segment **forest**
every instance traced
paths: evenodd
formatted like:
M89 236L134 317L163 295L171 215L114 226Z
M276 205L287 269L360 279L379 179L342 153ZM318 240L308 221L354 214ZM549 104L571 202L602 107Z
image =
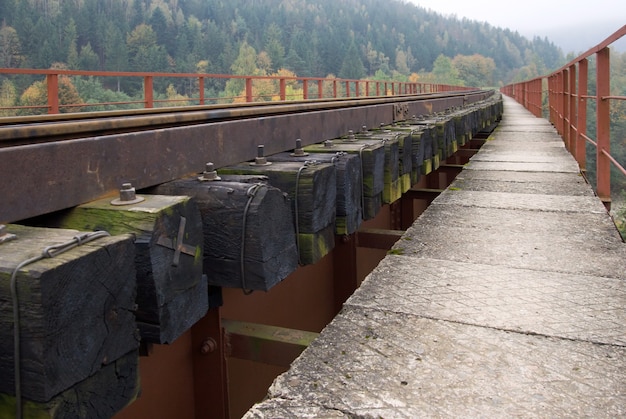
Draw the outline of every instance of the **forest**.
M479 87L496 87L544 74L559 67L574 56L565 57L560 49L546 38L528 39L509 29L494 27L486 23L442 15L400 0L1 0L0 5L0 68L19 68L121 71L139 71L257 75L278 75L428 82ZM142 94L140 82L121 78L112 85L104 85L98 79L75 77L69 80L64 100L68 103L96 103L131 100ZM45 103L45 80L22 76L0 76L0 117L4 107ZM612 140L617 159L626 164L626 104L618 100L612 108ZM612 95L626 95L626 55L613 52ZM185 98L192 94L190 84L173 79L155 86L155 96ZM241 83L214 81L204 86L208 97L234 97L241 93ZM626 179L614 187L616 194L625 188ZM589 131L592 135L596 124L590 123Z

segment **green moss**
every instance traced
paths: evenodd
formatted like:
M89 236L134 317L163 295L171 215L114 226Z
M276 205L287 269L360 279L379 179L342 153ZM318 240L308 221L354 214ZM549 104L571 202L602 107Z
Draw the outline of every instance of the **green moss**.
M393 248L395 249L391 249L386 253L389 255L404 255L404 249Z
M455 187L449 187L448 190L453 191L461 191L461 188Z

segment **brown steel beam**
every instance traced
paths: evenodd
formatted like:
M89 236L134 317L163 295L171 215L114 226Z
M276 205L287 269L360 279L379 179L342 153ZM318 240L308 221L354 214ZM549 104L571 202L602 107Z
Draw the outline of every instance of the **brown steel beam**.
M391 249L396 242L401 238L405 231L401 230L373 229L361 229L356 233L357 237L357 246L361 247L386 250Z
M335 236L335 246L332 253L333 257L333 281L335 310L338 314L344 303L354 292L358 288L357 265L357 238L356 233L349 235Z
M230 417L229 410L228 379L224 342L224 337L221 322L219 306L209 309L205 317L196 323L191 329L192 337L192 357L194 377L194 385L195 417L199 419L209 417L226 419Z
M196 124L110 135L103 135L70 140L0 148L0 178L4 180L0 185L1 204L0 209L0 223L13 222L71 207L116 193L122 184L130 182L137 189L145 188L186 176L201 172L209 160L219 167L255 159L258 145L265 145L266 155L293 149L296 139L300 138L305 145L336 138L369 122L373 126L394 121L394 102L384 104L275 115L260 118ZM466 95L452 98L441 98L411 102L407 97L410 112L424 112L451 105L454 101L465 100Z
M226 353L230 357L286 367L290 365L300 354L319 334L312 332L245 322L223 319L222 324L225 333Z

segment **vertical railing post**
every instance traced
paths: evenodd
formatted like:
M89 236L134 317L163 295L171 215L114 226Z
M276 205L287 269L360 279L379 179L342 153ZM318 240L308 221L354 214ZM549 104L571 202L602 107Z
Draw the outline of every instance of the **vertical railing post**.
M321 99L323 98L323 81L324 80L320 79L317 81L318 89L318 98Z
M304 100L308 100L308 80L306 79L302 79L303 89L303 98Z
M360 83L357 79L357 81L355 81L355 95L357 98L360 97Z
M47 89L48 111L49 114L57 114L60 112L59 107L58 77L58 74L49 74L46 76L47 84Z
M369 81L366 81L365 84L365 96L368 97L369 95L370 85Z
M583 59L579 61L578 70L578 114L577 127L576 156L579 166L582 171L586 171L586 139L582 136L587 134L587 100L586 96L588 95L588 59Z
M376 96L380 96L380 87L381 83L382 82L378 81L376 83Z
M578 94L576 89L577 85L577 79L576 64L572 64L569 69L569 117L570 121L568 138L569 142L569 152L576 158L577 147L576 142L577 137L576 133L578 128L577 105L577 100Z
M245 86L246 102L253 102L253 81L251 77L246 77L245 80Z
M337 81L335 78L333 81L333 97L336 98L338 97L338 94Z
M153 77L151 76L145 76L144 79L144 96L145 108L153 108L154 106L154 102L153 81Z
M564 69L562 81L563 103L562 111L563 115L563 123L562 130L561 134L566 147L568 151L571 151L570 143L569 139L569 135L571 120L569 101L570 101L569 80L570 74L568 69Z
M204 77L200 76L198 85L199 87L199 105L205 105L205 98L204 85L205 87Z
M346 97L350 97L350 83L351 82L347 81L345 83L346 90L345 88L346 92L344 93L346 93Z
M597 113L596 111L597 143L597 188L596 193L609 210L611 203L610 178L610 161L608 157L605 153L610 154L610 102L606 97L610 95L610 49L606 47L596 53L597 60L596 99Z
M286 100L286 79L284 78L280 78L279 81L279 92L281 102Z

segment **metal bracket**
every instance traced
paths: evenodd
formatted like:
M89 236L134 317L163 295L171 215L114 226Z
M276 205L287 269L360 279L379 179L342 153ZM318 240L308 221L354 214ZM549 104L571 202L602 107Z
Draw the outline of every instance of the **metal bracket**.
M186 218L181 216L180 221L178 233L177 237L175 241L165 236L161 236L157 241L157 244L175 251L174 256L172 263L172 266L176 267L179 265L181 252L194 257L197 249L193 246L183 243L186 224Z
M393 120L395 121L404 120L408 119L409 109L408 103L398 103L393 105Z

